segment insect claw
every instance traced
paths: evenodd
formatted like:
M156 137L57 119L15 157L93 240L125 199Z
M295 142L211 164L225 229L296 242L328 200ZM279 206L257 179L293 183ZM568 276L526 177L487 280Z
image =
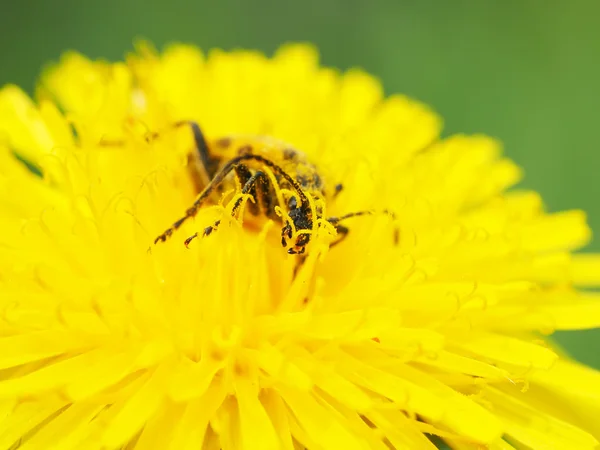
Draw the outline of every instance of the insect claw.
M191 241L197 237L198 233L194 233L192 236L187 238L184 243L186 248L189 249L189 245Z
M154 241L155 246L157 244L159 243L157 242L165 242L168 237L171 234L164 233L163 234L157 237Z

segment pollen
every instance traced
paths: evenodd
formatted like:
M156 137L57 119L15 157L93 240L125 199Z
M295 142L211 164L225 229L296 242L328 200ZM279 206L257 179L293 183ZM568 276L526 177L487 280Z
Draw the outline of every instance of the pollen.
M379 81L360 70L341 72L320 66L316 49L305 45L285 45L270 58L253 51L203 52L193 46L175 45L160 52L143 43L122 62L93 61L71 52L42 74L34 100L12 84L0 89L0 449L117 449L434 449L438 439L455 448L595 449L600 437L600 373L571 360L547 337L556 330L590 329L600 326L600 296L589 288L600 286L600 256L576 253L592 236L582 211L547 213L537 193L516 188L522 171L502 154L499 142L484 136L441 136L441 119L428 107L398 94L385 98ZM246 192L233 175L160 243L154 240L192 207L216 169L241 154L243 136L302 187L308 205L301 222L295 218L300 196L279 172L267 168L268 193ZM172 126L183 121L198 123L206 137L211 165L197 166L198 146L189 128ZM307 244L304 254L289 254L280 242L287 225L292 242ZM298 170L300 157L307 159L306 171ZM266 167L249 164L251 174ZM318 173L309 184L300 179Z

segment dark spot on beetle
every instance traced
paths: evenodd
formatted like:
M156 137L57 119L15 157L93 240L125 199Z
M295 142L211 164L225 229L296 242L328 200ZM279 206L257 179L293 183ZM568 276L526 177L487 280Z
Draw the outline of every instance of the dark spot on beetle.
M305 189L309 188L310 187L309 183L309 179L304 175L297 175L296 179L299 184Z
M291 148L285 148L283 151L283 156L284 160L288 160L292 161L296 160L298 156L297 151Z
M246 145L241 147L240 147L237 152L239 156L243 156L247 155L252 154L252 148L250 145Z
M215 144L216 148L220 149L224 149L230 146L232 142L233 141L229 138L221 138L217 140L216 139Z
M317 189L321 188L322 184L322 180L319 174L315 171L313 175L313 179L314 187Z

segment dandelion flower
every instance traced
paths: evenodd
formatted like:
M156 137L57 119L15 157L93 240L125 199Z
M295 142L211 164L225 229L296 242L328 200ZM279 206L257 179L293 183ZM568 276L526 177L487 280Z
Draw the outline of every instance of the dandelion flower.
M548 214L536 192L510 189L522 176L518 166L502 156L498 142L484 136L440 136L441 120L425 106L399 95L384 98L379 81L356 69L342 74L320 66L314 48L302 45L285 46L271 58L250 51L210 52L207 56L194 47L178 45L159 53L143 45L123 63L92 61L70 52L41 76L35 102L14 85L0 90L0 448L52 449L432 449L435 436L455 448L592 449L600 436L600 374L569 359L545 337L555 330L585 329L600 326L599 294L583 290L600 284L600 257L572 253L591 238L583 212L575 211ZM316 221L304 256L288 254L281 245L281 227L290 215L285 203L277 209L279 215L250 214L255 200L231 180L219 198L201 208L166 240L155 245L152 241L192 205L201 187L189 159L196 149L190 128L171 126L182 119L200 123L212 154L219 156L219 141L232 136L264 136L285 142L305 154L327 186L344 186L339 193L320 200L322 215L337 216L356 211L394 211L347 219L348 234L338 245L335 227ZM233 200L240 199L244 212L229 220ZM201 232L218 219L222 225L208 237ZM289 199L284 187L274 184L273 193ZM186 247L183 242L195 233L201 235Z

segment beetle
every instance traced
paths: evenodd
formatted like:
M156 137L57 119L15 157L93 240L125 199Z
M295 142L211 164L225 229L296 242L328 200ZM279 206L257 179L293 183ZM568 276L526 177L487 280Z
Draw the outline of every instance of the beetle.
M221 138L209 145L198 123L194 121L180 121L173 124L175 128L189 126L193 134L195 150L188 158L191 175L199 192L195 200L182 216L154 240L154 244L165 242L188 220L194 217L203 206L215 201L215 197L231 180L231 174L237 178L242 194L249 194L254 201L250 206L250 211L254 216L262 215L282 223L281 242L288 254L304 254L318 220L325 219L336 231L339 237L329 245L336 245L347 236L349 229L340 222L353 217L374 214L374 210L353 212L337 217L322 218L322 208L314 200L326 200L339 194L344 187L340 184L331 187L326 184L316 166L309 161L304 153L269 137L257 136L241 139L234 137ZM206 227L202 236L208 236L219 227L220 221L216 221L213 225ZM239 196L231 211L232 217L238 213L244 198ZM186 246L197 237L197 233L185 240ZM159 133L152 133L147 140L159 139ZM395 219L395 214L384 209L383 213ZM287 218L278 213L278 208L286 210ZM292 193L285 199L281 194L282 190ZM398 231L394 230L394 243L398 243Z

